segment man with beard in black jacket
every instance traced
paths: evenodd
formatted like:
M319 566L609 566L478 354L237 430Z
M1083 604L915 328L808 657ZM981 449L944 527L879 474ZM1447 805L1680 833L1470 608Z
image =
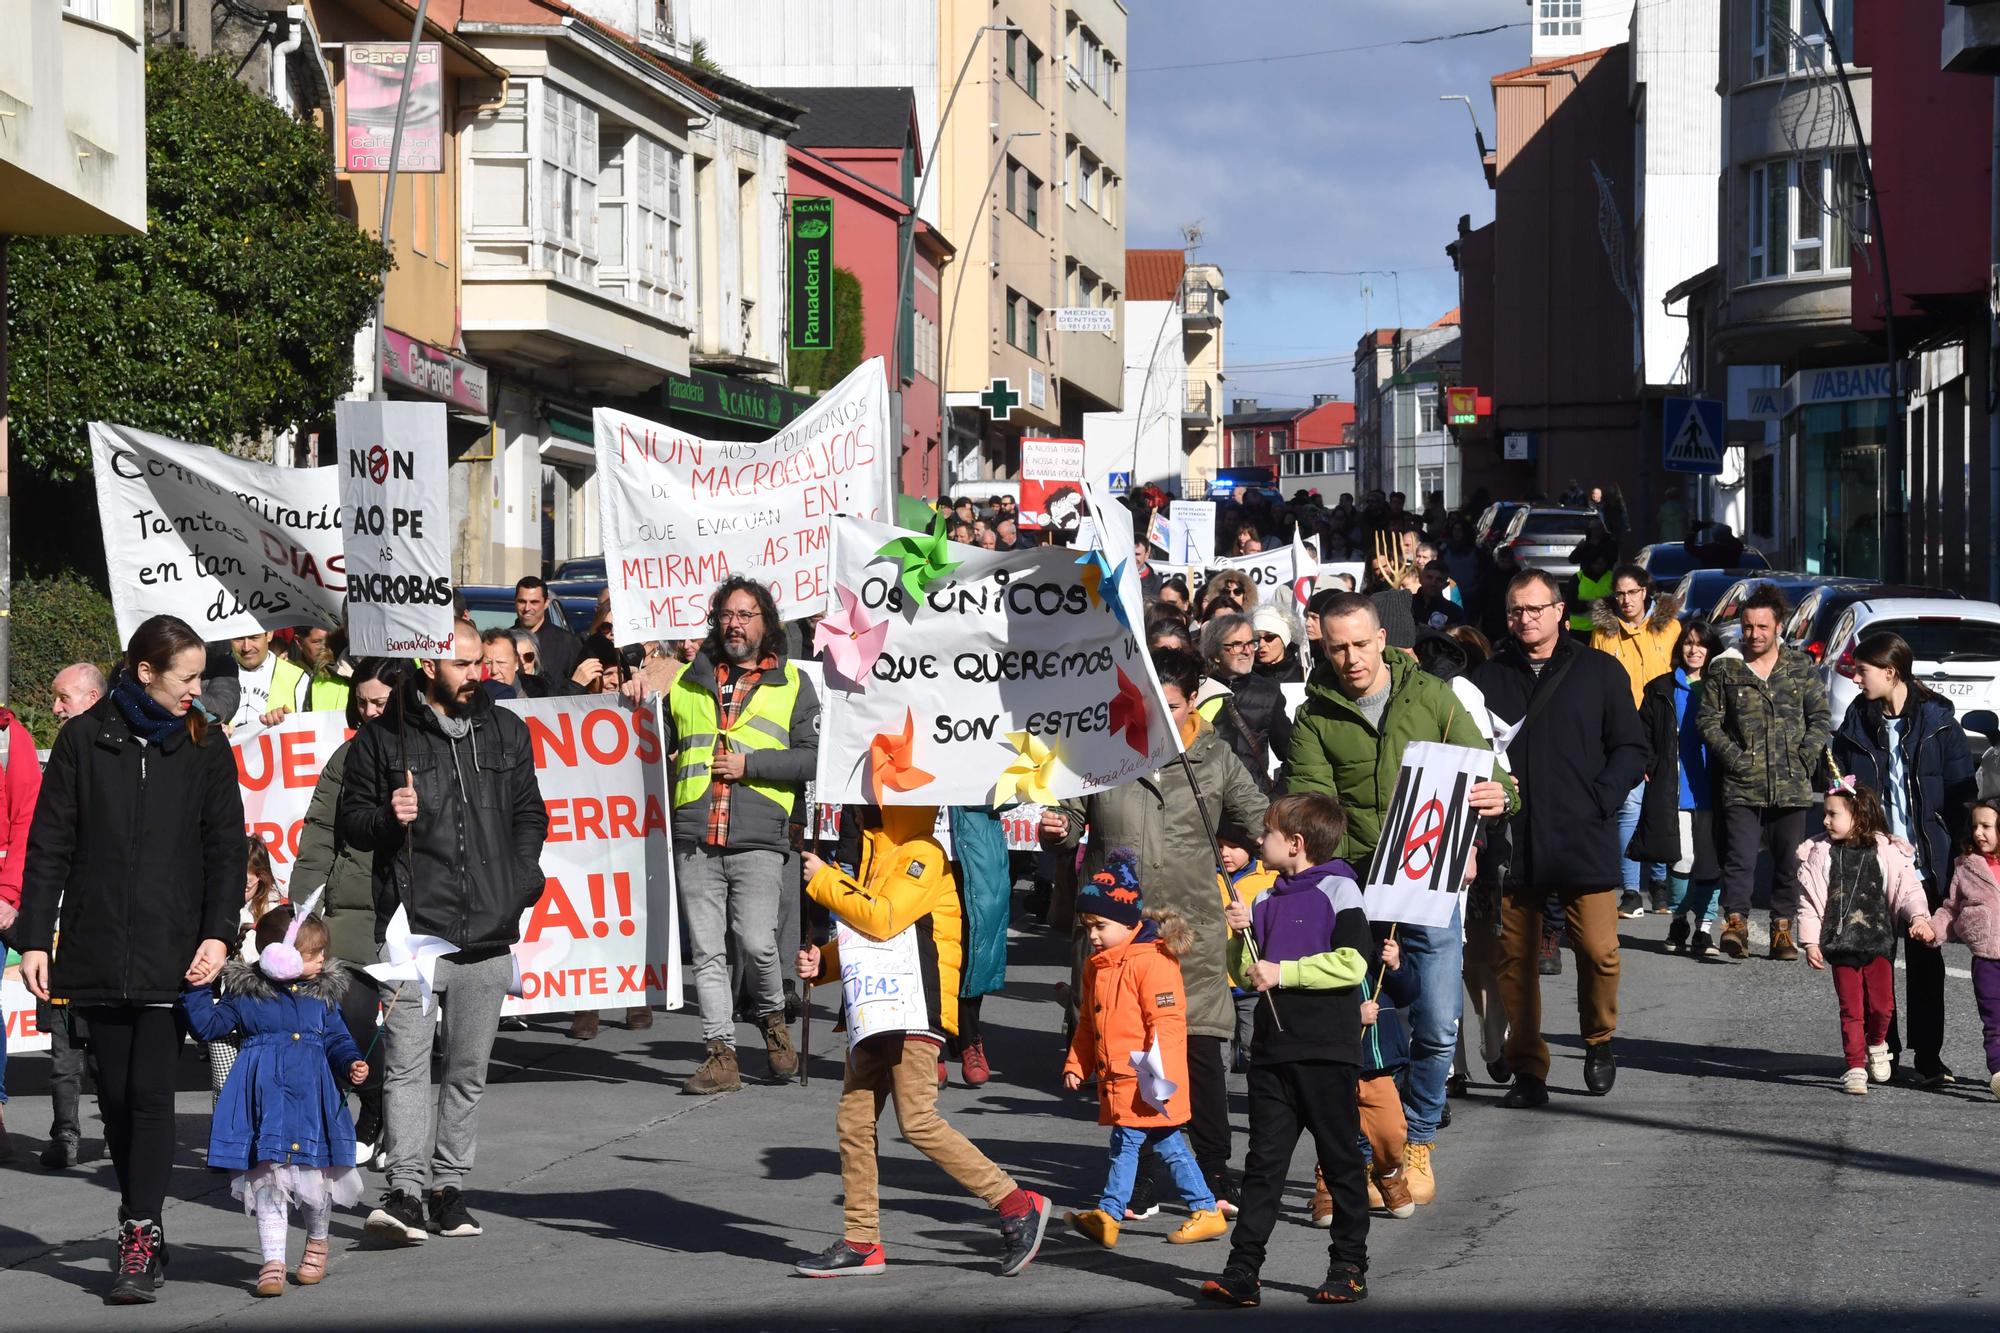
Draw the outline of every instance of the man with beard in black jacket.
M1522 810L1508 822L1506 847L1493 849L1506 866L1498 981L1510 1026L1505 1058L1516 1078L1502 1105L1526 1108L1546 1104L1550 1056L1541 1034L1539 956L1544 902L1551 893L1561 900L1578 960L1578 1001L1586 1088L1595 1095L1609 1093L1616 1075L1610 1043L1617 1021L1620 854L1617 820L1626 795L1642 779L1647 745L1624 669L1610 656L1563 633L1566 605L1552 576L1531 568L1514 575L1504 596L1510 635L1470 678L1483 694L1498 733L1494 749L1505 751L1521 791Z
M458 950L435 961L434 990L444 1012L436 1024L410 981L386 992L382 1040L389 1191L365 1223L369 1233L402 1244L420 1243L430 1231L448 1237L477 1236L482 1230L461 1201L461 1184L474 1163L478 1111L503 1001L511 985L520 915L538 901L545 884L539 861L548 826L526 726L515 713L496 709L480 684L481 637L469 621L457 623L451 657L421 662L421 673L404 682L385 716L364 726L351 745L337 818L340 835L352 847L372 853L377 942L400 909L414 934L441 936ZM442 1086L433 1127L430 1063L433 1043L442 1036ZM436 1137L428 1168L423 1157Z

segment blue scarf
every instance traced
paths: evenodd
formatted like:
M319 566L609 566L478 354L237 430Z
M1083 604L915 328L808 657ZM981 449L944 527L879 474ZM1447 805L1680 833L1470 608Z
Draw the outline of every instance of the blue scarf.
M170 712L150 696L134 675L126 674L111 692L113 700L133 734L151 744L160 745L178 729L184 731L187 726L187 718Z

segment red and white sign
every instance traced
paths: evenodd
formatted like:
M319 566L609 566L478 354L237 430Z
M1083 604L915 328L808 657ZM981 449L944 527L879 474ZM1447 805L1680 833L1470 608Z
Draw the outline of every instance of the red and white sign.
M7 967L0 983L0 1021L4 1021L6 1050L11 1054L48 1049L51 1044L49 1036L38 1028L36 1016L36 1003L18 977L18 967Z
M382 370L386 379L415 389L461 410L482 417L488 416L488 373L485 368L443 349L431 346L393 328L383 330L384 350Z
M669 829L670 812L657 713L653 707L634 708L613 695L505 701L526 722L549 824L541 865L548 878L542 898L523 918L521 940L514 949L522 975L522 996L508 1001L507 1012L523 1014L655 1004L677 1009L682 1003L679 937ZM347 736L342 713L300 713L235 746L248 830L266 841L280 885L288 887L310 800L324 764Z
M1087 508L1082 491L1085 451L1084 441L1032 438L1022 439L1021 489L1017 514L1018 527L1031 530L1052 527L1071 535L1080 530Z

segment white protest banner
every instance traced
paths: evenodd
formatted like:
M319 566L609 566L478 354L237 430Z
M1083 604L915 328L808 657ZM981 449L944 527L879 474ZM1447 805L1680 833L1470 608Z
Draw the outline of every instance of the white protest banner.
M507 1002L507 1012L523 1014L661 1003L676 1009L683 1003L679 936L668 821L670 817L657 714L653 707L634 708L615 694L504 702L526 722L549 824L541 865L548 878L541 900L523 916L521 941L513 948L522 977L522 997ZM278 725L234 746L249 832L266 841L280 886L288 889L312 795L326 761L347 737L344 714L294 713Z
M1176 500L1171 508L1180 544L1170 552L1169 558L1172 563L1205 566L1215 561L1215 543L1217 520L1217 507L1214 501Z
M4 979L0 979L0 1023L4 1023L6 1049L11 1055L47 1049L51 1046L50 1036L40 1029L37 1020L36 1002L18 976L18 966L8 966L4 972Z
M338 625L346 585L336 468L290 469L238 459L215 448L95 421L89 427L95 483L114 610L121 641L153 614L175 614L211 642L293 625Z
M401 401L339 401L335 408L341 460L337 463L341 507L349 539L346 555L350 655L445 655L451 647L453 627L453 592L450 570L453 529L449 505L445 404Z
M1293 596L1296 607L1302 612L1313 594L1320 567L1317 552L1317 543L1307 544L1301 527L1295 527L1291 544L1294 559Z
M1292 546L1283 547L1251 555L1221 558L1206 565L1156 562L1154 568L1164 575L1181 574L1187 578L1191 591L1198 591L1219 572L1238 569L1246 575L1257 592L1260 603L1282 597L1287 600L1297 575L1295 554Z
M1018 527L1031 531L1047 527L1057 529L1059 543L1071 545L1085 509L1081 485L1084 478L1085 444L1079 440L1031 437L1021 440L1021 485L1017 513Z
M1480 819L1467 800L1471 785L1492 776L1495 755L1489 751L1429 742L1408 744L1363 893L1368 919L1428 927L1448 927L1464 889L1465 870Z
M827 525L836 511L885 520L893 515L898 450L890 426L882 358L867 360L782 431L760 443L713 441L640 417L603 408L594 413L600 508L616 640L620 645L705 634L709 598L715 586L735 574L767 583L785 621L816 614L828 607Z
M841 607L821 622L816 636L827 665L816 792L822 802L1006 806L1017 801L1047 802L1113 787L1173 760L1179 748L1136 626L1141 625L1137 580L1132 569L1129 516L1114 502L1104 511L1110 548L1084 554L1050 548L990 553L861 519L841 518L834 526L833 584Z

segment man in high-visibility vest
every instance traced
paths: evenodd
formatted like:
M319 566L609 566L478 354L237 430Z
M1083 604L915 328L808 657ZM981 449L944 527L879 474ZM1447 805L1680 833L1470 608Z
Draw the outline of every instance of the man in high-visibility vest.
M812 685L786 656L784 631L768 589L753 580L735 577L720 585L710 602L708 639L666 692L667 750L674 752L672 796L677 883L688 931L707 1054L681 1091L701 1096L741 1087L735 1048L734 990L730 974L729 946L749 972L773 1079L786 1080L797 1072L797 1058L786 1024L777 934L791 824L817 763L818 699Z

